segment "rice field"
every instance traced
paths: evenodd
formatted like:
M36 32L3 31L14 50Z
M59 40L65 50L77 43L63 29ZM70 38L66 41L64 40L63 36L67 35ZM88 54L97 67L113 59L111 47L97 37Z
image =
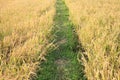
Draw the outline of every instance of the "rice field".
M53 28L52 23L53 25L53 19L55 14L55 10L54 3L55 5L55 0L48 0L50 1L44 0L5 0L0 0L0 80L31 80L31 76L32 78L36 76L36 71L39 67L37 66L39 65L41 60L44 60L44 56L46 55L48 50L53 46L53 43L48 41L51 35L51 29Z
M120 0L63 0L0 0L0 80L120 80Z
M75 26L76 30L77 33L79 38L79 42L83 44L82 45L84 48L85 52L82 53L84 54L82 59L85 70L84 70L88 80L120 80L120 1L118 0L91 0L75 0L77 1L69 0L65 0L66 4L69 8L70 12L70 18L73 22ZM87 56L84 56L85 55Z

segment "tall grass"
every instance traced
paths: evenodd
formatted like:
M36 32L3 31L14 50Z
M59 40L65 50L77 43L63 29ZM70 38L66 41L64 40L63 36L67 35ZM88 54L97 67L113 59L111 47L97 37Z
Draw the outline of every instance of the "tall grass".
M33 78L31 77L35 77L36 68L37 70L41 60L45 58L44 57L48 51L48 49L54 44L50 43L49 42L49 37L51 36L51 32L50 34L52 28L53 20L55 13L55 7L54 9L55 0L12 0L0 0L1 1L0 6L0 80L29 80Z
M85 67L85 73L88 79L89 80L120 80L120 0L74 0L65 0L66 3L69 8L70 12L70 19L72 20L76 27L76 31L79 37L79 40L82 44L85 50L84 54L86 54L87 58L85 57L83 57L83 63Z

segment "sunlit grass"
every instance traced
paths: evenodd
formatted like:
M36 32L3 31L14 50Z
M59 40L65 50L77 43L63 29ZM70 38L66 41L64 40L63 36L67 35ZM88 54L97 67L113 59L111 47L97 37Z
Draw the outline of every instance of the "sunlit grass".
M101 1L95 0L74 0L76 1L70 0L65 0L68 7L69 7L70 13L70 19L72 20L76 27L76 31L79 37L79 40L82 44L85 50L84 54L87 56L87 60L83 56L83 63L85 67L85 72L88 79L89 80L120 80L120 1L118 0L99 0Z
M37 69L40 62L43 59L47 52L49 47L50 47L54 44L48 42L48 36L51 36L50 32L51 32L53 21L53 20L55 13L55 7L54 9L55 0L16 0L12 0L8 3L5 1L0 0L1 1L5 4L0 3L0 80L26 80L30 79L35 76L36 69Z

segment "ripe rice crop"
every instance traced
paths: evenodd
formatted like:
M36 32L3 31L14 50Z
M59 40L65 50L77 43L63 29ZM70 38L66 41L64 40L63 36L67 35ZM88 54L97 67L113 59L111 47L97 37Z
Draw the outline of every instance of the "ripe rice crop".
M39 65L41 60L45 58L44 57L48 51L48 49L54 44L50 43L49 42L49 36L51 36L51 32L53 21L53 19L55 14L55 10L54 3L55 5L55 0L12 0L0 0L0 80L28 80L33 79L31 78L35 76L36 69L38 69L38 65Z
M85 73L88 79L89 80L120 80L120 0L65 0L66 3L70 11L70 18L73 22L75 25L76 31L78 35L79 39L80 44L81 43L85 50L84 54L88 57L87 58L83 56L82 61L83 59L83 64L85 67Z

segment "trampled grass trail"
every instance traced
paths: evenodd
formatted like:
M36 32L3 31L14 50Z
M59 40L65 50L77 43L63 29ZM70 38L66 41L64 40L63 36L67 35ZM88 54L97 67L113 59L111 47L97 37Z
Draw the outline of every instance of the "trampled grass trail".
M56 42L59 47L55 50L49 53L46 57L47 61L43 62L41 65L42 68L38 74L38 79L36 80L85 80L85 78L84 78L82 69L83 69L82 65L77 61L77 57L78 53L76 47L77 49L77 44L78 44L76 35L75 35L72 23L69 20L69 11L65 4L66 3L62 0L57 0L56 5L56 10L55 23L54 27L55 27L54 31L53 31L56 36L55 37Z

